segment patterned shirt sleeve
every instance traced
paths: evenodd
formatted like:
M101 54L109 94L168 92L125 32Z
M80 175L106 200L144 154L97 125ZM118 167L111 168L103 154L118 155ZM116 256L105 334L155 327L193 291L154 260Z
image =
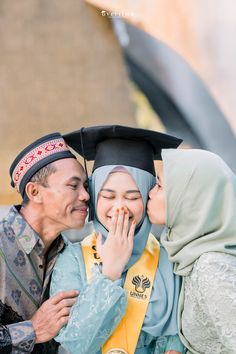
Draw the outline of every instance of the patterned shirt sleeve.
M31 321L24 321L21 322L4 326L5 325L0 325L0 352L3 354L9 354L13 352L26 353L31 353L33 349L35 340L35 334L32 325Z
M59 342L71 353L78 353L83 354L88 353L92 354L97 352L112 333L124 314L127 306L127 298L126 293L118 281L113 282L102 275L97 267L94 268L92 280L90 284L86 284L83 263L83 257L81 252L81 248L77 248L75 255L71 244L59 257L53 273L51 285L51 294L55 294L59 291L72 289L76 289L80 291L76 304L73 306L67 326L63 327L58 335L55 339Z
M11 353L12 347L12 342L8 326L0 325L0 352L4 354L6 354Z

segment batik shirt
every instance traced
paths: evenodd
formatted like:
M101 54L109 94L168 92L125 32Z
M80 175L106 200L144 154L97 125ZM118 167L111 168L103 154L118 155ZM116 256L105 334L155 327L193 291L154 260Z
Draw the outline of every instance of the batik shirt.
M61 236L56 239L50 248L46 260L44 254L44 245L38 234L29 226L19 212L20 206L11 208L6 218L4 218L0 224L0 353L5 354L36 353L41 354L45 353L52 354L57 352L57 344L53 341L42 344L35 344L35 333L30 320L32 316L48 296L48 286L52 270L56 260L57 254L64 248L64 242Z

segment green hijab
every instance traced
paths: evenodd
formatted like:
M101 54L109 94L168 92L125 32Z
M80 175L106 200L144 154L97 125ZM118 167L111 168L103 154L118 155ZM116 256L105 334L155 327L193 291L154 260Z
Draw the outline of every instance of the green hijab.
M190 273L196 260L205 252L222 252L236 256L236 177L223 160L218 156L210 152L199 150L164 149L162 152L163 163L164 183L166 191L166 199L167 227L162 235L162 242L169 255L170 260L174 263L174 270L176 274L186 276Z

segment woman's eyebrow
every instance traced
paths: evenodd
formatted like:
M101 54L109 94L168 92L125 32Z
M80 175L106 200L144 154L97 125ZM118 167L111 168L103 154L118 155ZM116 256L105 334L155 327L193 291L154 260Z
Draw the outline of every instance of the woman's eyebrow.
M101 193L101 191L112 192L114 193L115 191L111 189L102 188L100 191Z
M139 193L140 195L140 191L138 190L127 190L126 193Z
M115 190L104 188L103 188L99 191L101 192L102 191L114 193L117 192ZM133 193L139 193L140 195L140 191L138 190L128 190L124 192L128 194Z

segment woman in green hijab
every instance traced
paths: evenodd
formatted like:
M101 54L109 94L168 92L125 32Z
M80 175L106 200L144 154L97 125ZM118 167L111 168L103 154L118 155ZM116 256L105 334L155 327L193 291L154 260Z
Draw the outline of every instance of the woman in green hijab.
M174 264L175 273L182 276L183 280L178 312L178 320L181 338L184 344L188 349L187 353L200 354L211 354L216 353L223 354L236 353L236 177L230 169L218 155L202 150L171 150L162 150L163 163L158 178L158 184L149 192L148 212L151 222L155 224L165 224L166 227L162 235L162 243L168 252L169 258Z

